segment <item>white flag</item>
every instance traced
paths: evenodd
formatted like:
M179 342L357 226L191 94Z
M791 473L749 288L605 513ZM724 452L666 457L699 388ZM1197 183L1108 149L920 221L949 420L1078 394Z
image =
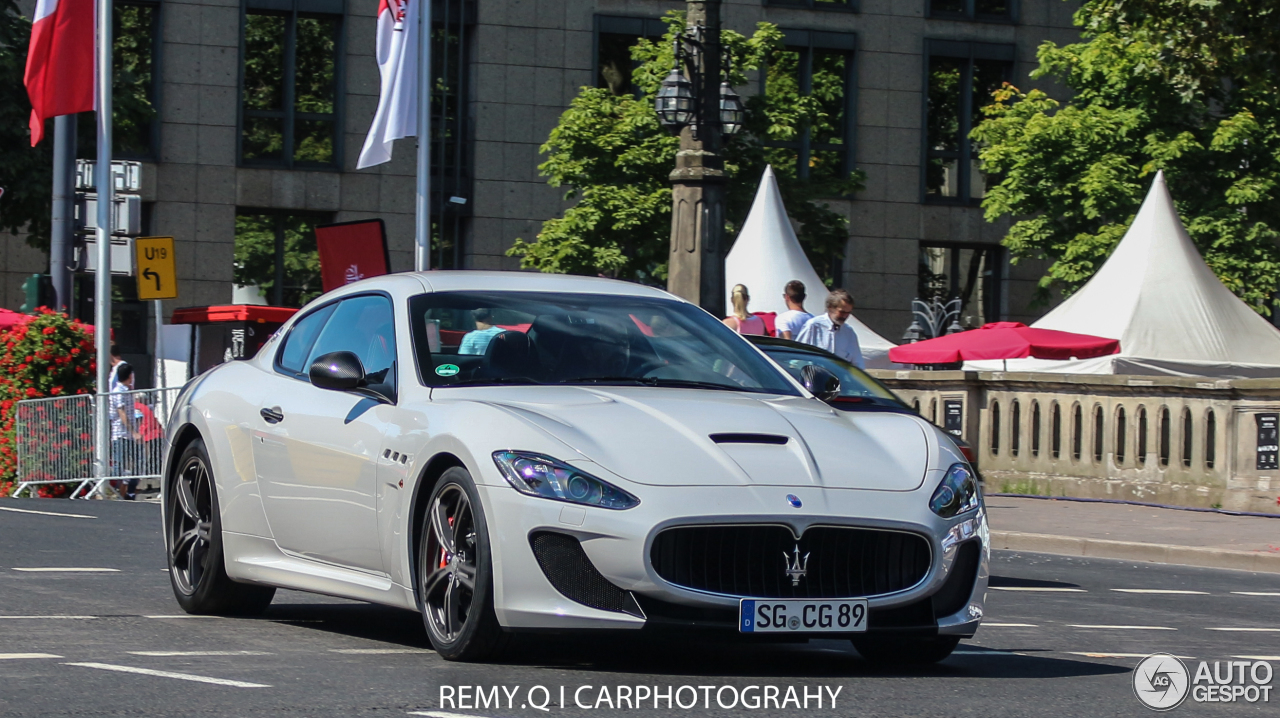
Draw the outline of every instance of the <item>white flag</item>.
M379 65L381 84L379 100L376 112L357 164L357 170L388 162L391 158L394 140L417 135L417 78L419 21L419 6L423 0L380 0L376 32L376 58Z

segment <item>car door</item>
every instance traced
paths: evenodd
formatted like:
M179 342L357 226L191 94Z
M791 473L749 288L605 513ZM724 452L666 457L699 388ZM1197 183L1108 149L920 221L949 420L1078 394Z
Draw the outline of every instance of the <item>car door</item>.
M268 522L275 540L282 549L310 558L372 572L383 572L377 526L376 497L378 462L396 394L395 334L392 303L386 295L372 294L344 298L299 320L281 346L275 362L275 371L264 392L255 448L255 466ZM373 388L389 397L386 402L357 394L316 388L306 375L315 358L334 351L350 351L360 358Z

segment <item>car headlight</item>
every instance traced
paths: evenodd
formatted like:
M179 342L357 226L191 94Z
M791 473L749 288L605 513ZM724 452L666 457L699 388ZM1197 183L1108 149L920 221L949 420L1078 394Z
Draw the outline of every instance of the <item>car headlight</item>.
M957 463L951 466L930 499L930 507L933 512L943 518L950 518L977 508L979 501L979 493L977 483L971 470L964 463Z
M554 500L618 510L629 509L641 503L638 498L619 488L569 465L549 457L528 452L512 451L498 451L493 454L494 461L506 479L516 490L528 495Z

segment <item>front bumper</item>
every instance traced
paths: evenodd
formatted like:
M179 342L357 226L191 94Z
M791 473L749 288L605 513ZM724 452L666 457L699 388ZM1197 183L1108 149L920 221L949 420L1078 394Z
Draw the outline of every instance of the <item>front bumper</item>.
M772 524L789 526L797 537L814 524L908 531L926 538L932 550L932 562L923 580L904 591L869 597L868 630L970 636L976 631L983 614L989 562L989 540L985 509L951 520L941 519L928 510L926 488L909 492L758 486L669 488L645 493L640 506L626 511L612 511L526 497L504 486L479 486L488 511L495 577L495 610L500 623L509 629L622 629L701 628L736 631L739 596L713 594L673 585L659 577L649 562L651 544L659 532L672 526L722 524ZM539 532L552 532L577 538L590 564L609 584L633 595L640 610L603 610L575 601L553 587L534 553L530 537ZM796 493L804 508L792 509L784 497ZM937 483L925 481L928 492Z

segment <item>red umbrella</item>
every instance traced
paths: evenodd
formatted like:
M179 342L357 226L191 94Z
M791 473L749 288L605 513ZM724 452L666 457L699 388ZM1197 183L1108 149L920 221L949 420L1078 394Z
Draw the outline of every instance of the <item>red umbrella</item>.
M906 364L940 364L974 360L1008 359L1031 357L1045 359L1081 359L1110 355L1120 352L1119 340L1054 330L1032 328L1017 322L996 322L987 324L976 330L957 333L891 349L889 355L891 361Z

